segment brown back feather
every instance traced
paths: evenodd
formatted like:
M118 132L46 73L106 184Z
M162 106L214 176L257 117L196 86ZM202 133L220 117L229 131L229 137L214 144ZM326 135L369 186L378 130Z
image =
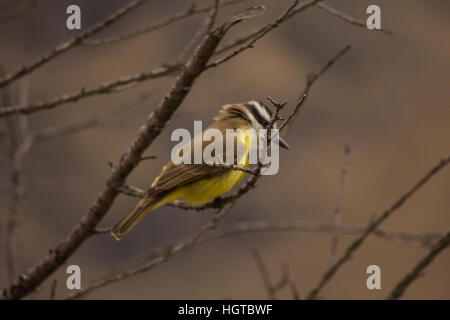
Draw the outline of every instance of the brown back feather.
M158 195L174 188L188 184L204 178L227 172L232 169L216 167L205 164L182 164L176 165L171 161L165 166L164 166L159 176L154 181L149 191L150 195ZM216 116L216 122L211 125L208 129L211 128L219 129L225 137L225 130L241 128L248 124L245 120L238 118L231 118L221 117L219 120ZM193 138L191 141L191 162L193 162L194 147ZM210 141L203 141L202 145L202 149L210 143ZM225 138L223 150L226 155L226 140ZM237 163L236 151L235 153L235 163ZM235 142L235 151L236 149L236 140Z

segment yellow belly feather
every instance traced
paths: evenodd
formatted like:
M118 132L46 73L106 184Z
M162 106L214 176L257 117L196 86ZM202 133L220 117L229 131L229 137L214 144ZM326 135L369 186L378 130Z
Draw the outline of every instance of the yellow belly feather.
M240 170L229 170L219 175L199 180L189 184L177 188L152 206L152 210L179 199L184 199L190 205L195 206L199 206L229 191L234 186L240 182L244 177L246 173ZM249 167L249 162L248 155L250 147L250 136L241 135L237 138L245 144L245 155L238 161L238 165Z

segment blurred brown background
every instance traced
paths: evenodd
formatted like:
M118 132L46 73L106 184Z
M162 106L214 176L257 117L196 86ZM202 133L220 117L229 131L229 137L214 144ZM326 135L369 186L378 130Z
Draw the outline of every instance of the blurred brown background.
M184 127L192 131L194 119L210 122L222 104L271 97L280 100L288 99L292 108L304 85L306 74L316 69L348 43L354 47L313 88L305 107L286 137L292 149L288 152L281 150L281 169L277 175L261 178L256 189L237 202L222 224L253 220L298 219L330 222L337 191L344 143L348 142L352 149L350 173L342 204L343 224L365 225L373 215L391 204L433 165L450 151L450 4L447 0L400 0L394 1L330 0L326 3L365 21L367 5L378 4L382 10L382 27L394 31L394 37L348 24L316 8L311 8L285 23L258 42L254 48L201 76L167 128L148 150L147 155L157 155L159 159L143 162L128 179L128 183L146 188L169 159L172 145L168 136L174 128ZM29 116L32 130L101 114L107 116L107 123L75 135L53 140L34 146L24 161L25 199L16 235L19 272L24 271L38 262L85 215L101 189L109 173L108 160L116 161L126 149L140 126L170 88L175 79L167 77L143 83L132 89L113 94L94 97ZM255 248L261 252L274 282L279 279L282 264L287 264L301 296L309 293L329 264L331 235L322 233L266 232L234 236L198 246L179 255L149 272L96 291L88 298L165 299L267 298L250 249ZM181 21L161 30L124 42L96 47L81 46L56 59L30 75L30 102L47 101L60 94L74 91L126 75L149 70L175 59L203 21L204 14ZM82 267L82 287L119 265L125 264L161 245L168 244L195 231L212 217L213 210L196 214L164 206L145 218L123 241L117 242L108 235L92 236L67 262ZM78 4L82 11L82 28L86 28L128 2L123 0L70 1L42 0L29 12L17 20L0 25L0 59L10 72L42 55L59 42L76 34L65 27L67 5ZM427 251L422 246L389 241L372 236L320 294L326 299L383 299L401 277ZM416 232L445 231L450 224L450 168L446 168L382 226L393 230ZM411 285L404 299L450 299L450 253L447 249L426 270L426 274ZM150 1L96 37L114 35L162 20L189 7L187 1L161 1ZM221 9L217 21L222 22L233 13L254 4L265 4L266 14L236 26L227 36L224 43L270 21L292 2L251 0ZM0 148L0 210L2 218L6 215L10 188L8 161ZM109 227L134 205L135 199L120 195L100 227ZM52 278L58 279L57 298L71 293L65 288L66 275L64 266L30 298L48 298ZM366 287L366 267L372 264L380 265L382 274L382 289L369 291ZM0 287L6 286L3 244L0 248ZM340 253L355 236L340 236ZM11 88L13 100L18 97L19 81ZM279 298L292 298L287 288L279 294Z

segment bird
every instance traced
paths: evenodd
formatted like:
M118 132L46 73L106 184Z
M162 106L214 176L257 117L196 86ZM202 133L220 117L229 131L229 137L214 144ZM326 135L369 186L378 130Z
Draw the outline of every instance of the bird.
M227 192L241 181L247 173L242 170L221 166L214 166L205 163L197 164L175 163L171 160L163 167L159 176L153 182L143 198L137 204L134 209L124 216L111 230L111 234L116 240L120 240L145 216L150 212L166 204L182 199L189 205L193 207L199 206ZM225 135L228 128L239 132L244 132L249 129L264 129L268 127L272 117L272 112L269 107L257 100L252 100L244 103L226 104L220 108L219 113L213 118L214 122L205 130L216 129ZM246 136L243 141L239 133L234 143L244 143L245 151L240 160L234 155L235 164L249 168L249 150L256 142ZM283 139L279 138L279 146L289 150L288 144ZM226 157L226 147L224 147L223 154L214 156ZM190 142L190 147L193 148L195 137ZM205 147L205 141L202 141L202 151ZM277 127L275 122L273 128Z

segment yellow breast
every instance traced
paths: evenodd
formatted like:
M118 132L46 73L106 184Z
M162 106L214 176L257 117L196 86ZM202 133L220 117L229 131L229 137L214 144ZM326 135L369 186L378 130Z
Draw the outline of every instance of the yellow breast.
M244 177L246 173L240 170L229 170L218 175L198 180L194 182L178 188L167 197L163 202L168 203L178 199L185 199L189 204L194 206L203 204L229 191L234 186L240 182ZM245 153L242 158L238 161L238 165L249 167L248 154L250 149L250 145L252 142L250 136L244 134L244 132L238 136L238 140L245 144Z

